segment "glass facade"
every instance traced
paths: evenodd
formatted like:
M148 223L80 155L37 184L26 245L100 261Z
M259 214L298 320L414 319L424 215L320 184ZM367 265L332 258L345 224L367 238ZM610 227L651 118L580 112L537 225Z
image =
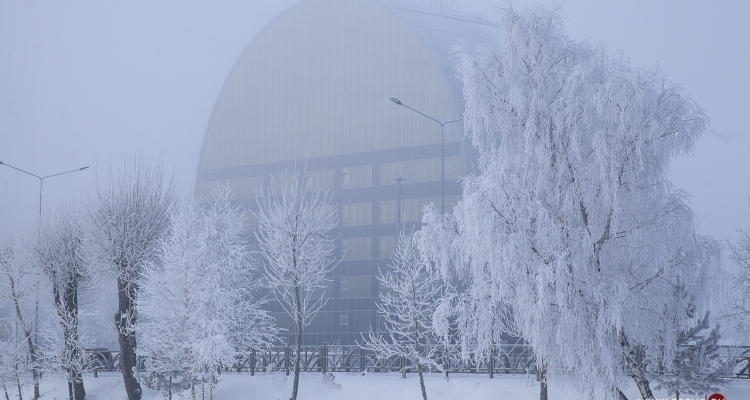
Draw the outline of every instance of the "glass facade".
M390 101L392 97L441 121L461 118L463 109L460 86L452 70L449 49L463 39L471 44L489 35L493 28L464 16L440 14L437 10L409 8L371 0L305 0L281 13L252 40L231 71L219 96L207 128L197 174L196 195L203 200L218 183L232 186L237 203L256 210L255 194L275 176L285 172L303 171L310 179L309 190L315 185L331 191L339 209L340 226L332 234L339 238L334 256L339 262L329 277L326 305L305 331L304 344L353 344L361 339L361 333L380 330L376 306L379 290L378 271L386 271L395 246L397 230L397 209L401 210L401 220L407 232L419 229L422 208L431 202L440 208L442 194L441 165L444 160L446 212L450 212L460 195L459 177L470 172L473 158L470 145L464 141L462 123L447 124L444 131L444 159L441 153L441 125ZM278 303L268 307L290 338L296 328ZM401 184L400 208L396 177L408 177ZM257 230L257 221L249 220L249 232ZM257 245L252 235L248 240L257 251Z

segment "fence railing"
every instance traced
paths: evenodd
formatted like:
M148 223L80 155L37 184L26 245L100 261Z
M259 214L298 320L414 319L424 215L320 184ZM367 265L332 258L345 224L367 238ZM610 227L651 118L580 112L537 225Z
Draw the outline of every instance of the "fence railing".
M356 345L325 345L316 347L304 345L301 349L300 369L304 372L366 372L370 373L389 372L416 372L416 368L406 357L394 356L382 359L373 352ZM533 353L528 345L520 344L502 344L494 347L490 356L467 361L456 361L439 353L435 357L448 373L488 374L491 378L496 374L538 374ZM270 372L284 372L289 375L293 370L294 348L290 346L276 346L268 348L250 350L225 370L232 370L238 372L247 372L251 375ZM119 370L119 351L111 351L107 349L84 349L89 361L86 369L94 371L112 371ZM750 379L750 346L719 346L724 356L735 358L737 366L733 375L728 377ZM139 359L139 367L145 369L144 359Z
M398 356L380 358L373 352L356 345L325 345L316 347L306 346L301 347L300 370L306 372L412 372L417 370L407 358ZM536 374L536 367L531 349L524 345L498 345L492 352L491 357L474 361L452 361L438 352L436 358L449 373L485 373L491 376L497 373L514 374ZM257 372L292 372L295 349L290 346L276 346L263 349L252 349L245 354L233 365L225 369L240 372L249 372L252 376ZM107 349L85 349L89 359L86 369L96 371L112 371L119 370L119 351L111 351ZM140 366L145 366L141 359Z
M356 345L343 346L325 345L318 347L302 347L300 358L300 370L308 372L386 372L417 371L406 357L394 356L382 359L373 352ZM536 368L530 348L523 345L499 345L494 350L491 358L474 362L457 362L446 361L443 365L449 372L462 373L525 373L536 373ZM293 347L275 347L262 350L253 349L231 368L238 372L249 372L252 376L257 372L279 371L288 373L292 370L294 351ZM436 360L443 360L442 355L438 353Z

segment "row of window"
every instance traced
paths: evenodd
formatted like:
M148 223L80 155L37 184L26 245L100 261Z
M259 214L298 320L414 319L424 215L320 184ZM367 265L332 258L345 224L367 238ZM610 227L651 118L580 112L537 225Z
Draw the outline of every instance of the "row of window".
M404 177L409 179L404 184L424 182L439 181L442 175L442 158L428 158L424 159L369 165L355 166L338 169L326 169L305 172L305 190L311 191L317 188L324 190L346 189L379 186L398 185L396 178ZM197 193L199 199L210 199L212 189L217 185L227 185L231 187L235 199L254 198L263 190L268 190L272 177L274 181L274 188L278 191L283 185L278 184L280 173L276 175L254 176L224 180L198 182ZM453 182L460 178L463 173L462 168L462 159L460 155L445 157L445 180Z

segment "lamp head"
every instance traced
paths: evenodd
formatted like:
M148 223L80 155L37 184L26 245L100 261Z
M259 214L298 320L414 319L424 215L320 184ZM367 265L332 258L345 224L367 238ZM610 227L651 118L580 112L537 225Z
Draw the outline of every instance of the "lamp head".
M391 98L390 100L396 104L399 105L403 105L401 101L396 98Z
M83 167L78 170L80 171L90 168L87 166Z

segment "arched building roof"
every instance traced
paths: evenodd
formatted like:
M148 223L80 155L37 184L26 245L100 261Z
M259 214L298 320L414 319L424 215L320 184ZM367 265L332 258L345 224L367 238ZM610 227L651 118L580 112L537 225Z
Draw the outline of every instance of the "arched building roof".
M204 138L198 169L198 182L238 177L243 174L224 169L238 166L265 162L263 151L257 160L239 157L239 153L247 154L247 136L254 136L251 119L256 116L247 112L249 107L258 107L263 101L274 100L273 96L255 99L255 105L247 90L272 91L273 82L267 82L263 89L247 74L254 74L256 80L268 77L273 65L263 60L268 55L275 57L287 57L301 67L321 64L321 58L337 53L335 46L346 47L346 39L342 44L341 36L351 40L381 38L405 41L415 39L418 44L405 48L421 54L415 55L415 64L409 73L415 74L439 72L447 90L453 107L441 109L406 94L398 88L401 77L391 76L395 84L383 89L378 100L390 107L396 107L386 102L391 97L398 97L416 108L424 104L423 110L441 120L459 118L463 113L461 86L454 73L456 61L452 53L454 46L462 45L472 50L480 43L486 42L497 34L496 29L483 19L467 14L431 8L403 2L391 2L375 0L304 0L293 5L269 22L251 41L240 56L228 76L215 104ZM305 42L313 40L329 45L322 45L323 54L290 57L288 53L300 53ZM337 29L309 36L304 23L299 23L306 19ZM381 50L369 51L349 45L370 60L376 69ZM211 152L230 145L235 151L231 154L211 157ZM307 80L298 76L287 75L292 85L309 84ZM291 155L290 159L302 159L311 157L308 150ZM229 132L247 132L245 139L228 137ZM351 16L367 17L370 23L361 24ZM339 59L330 58L331 63L348 64L338 53ZM349 65L344 65L344 72L351 72ZM292 114L300 111L285 109ZM373 29L378 27L383 31L377 32ZM367 75L372 70L363 70ZM315 80L321 76L307 78ZM353 30L359 34L350 35ZM426 66L418 63L435 65Z

